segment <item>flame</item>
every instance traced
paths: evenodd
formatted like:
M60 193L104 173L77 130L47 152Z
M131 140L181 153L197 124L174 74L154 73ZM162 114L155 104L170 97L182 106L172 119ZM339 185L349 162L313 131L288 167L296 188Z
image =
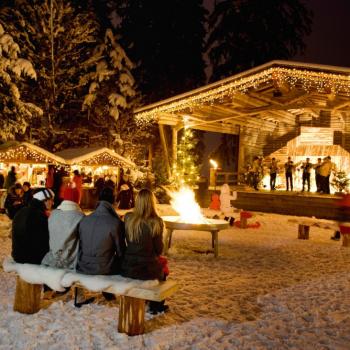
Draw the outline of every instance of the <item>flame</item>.
M205 223L206 221L205 217L202 215L199 204L195 200L195 195L193 191L188 187L181 187L179 191L170 193L171 199L170 203L172 207L179 215L179 221L186 223Z

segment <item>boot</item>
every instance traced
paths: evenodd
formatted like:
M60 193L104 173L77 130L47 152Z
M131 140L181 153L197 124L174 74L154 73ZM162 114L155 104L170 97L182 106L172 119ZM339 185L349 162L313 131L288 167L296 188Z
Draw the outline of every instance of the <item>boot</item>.
M331 237L332 240L339 241L341 237L340 231L335 231L334 235Z

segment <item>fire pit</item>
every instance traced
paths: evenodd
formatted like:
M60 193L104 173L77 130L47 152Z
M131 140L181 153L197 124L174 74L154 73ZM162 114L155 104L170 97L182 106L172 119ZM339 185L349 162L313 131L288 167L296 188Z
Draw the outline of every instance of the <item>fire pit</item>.
M163 216L162 218L167 230L166 234L165 241L164 253L166 254L171 245L172 234L174 230L184 230L205 231L209 231L212 236L212 247L214 250L214 256L218 258L218 231L229 228L229 223L224 220L210 219L204 218L203 222L195 223L191 223L185 222L181 220L180 216Z

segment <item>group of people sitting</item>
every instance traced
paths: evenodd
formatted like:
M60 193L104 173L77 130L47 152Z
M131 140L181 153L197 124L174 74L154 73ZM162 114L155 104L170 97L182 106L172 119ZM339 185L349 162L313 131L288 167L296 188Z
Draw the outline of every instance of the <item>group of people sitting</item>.
M18 263L40 264L56 268L76 270L81 273L91 275L111 275L120 274L125 277L143 280L156 279L164 281L168 272L165 260L161 255L163 248L163 222L156 210L155 198L152 192L147 189L142 189L137 195L133 211L126 214L123 222L113 207L115 201L113 189L106 187L100 192L98 204L94 212L86 216L78 205L79 193L74 186L66 186L63 195L63 200L57 208L52 210L54 192L47 188L37 190L28 206L24 207L17 212L13 219L12 228L12 257ZM85 299L82 289L76 287L74 302L76 307L92 302L93 298ZM154 314L167 311L168 307L164 302L149 302L149 311ZM115 299L114 295L102 293L107 300Z

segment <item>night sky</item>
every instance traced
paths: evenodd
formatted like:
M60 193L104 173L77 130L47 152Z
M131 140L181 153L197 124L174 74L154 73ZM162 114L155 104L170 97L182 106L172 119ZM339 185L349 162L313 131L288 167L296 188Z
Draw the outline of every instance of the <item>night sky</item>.
M350 0L305 0L303 1L314 13L312 29L312 34L304 40L307 46L304 54L297 56L291 59L295 61L350 67L350 51L349 38L350 28L349 24L350 20ZM215 0L203 0L208 9L212 9Z

